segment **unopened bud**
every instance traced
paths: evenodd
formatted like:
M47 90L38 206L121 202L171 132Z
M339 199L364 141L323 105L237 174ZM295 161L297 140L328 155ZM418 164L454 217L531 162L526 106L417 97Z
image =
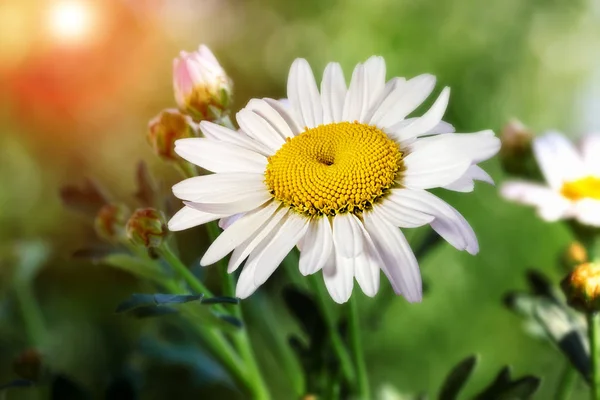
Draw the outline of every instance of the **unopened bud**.
M160 246L168 231L164 216L161 212L151 208L137 209L129 219L126 226L127 237L135 244L149 248L155 248Z
M500 152L500 159L505 170L511 174L522 175L528 175L529 161L532 157L531 145L533 138L533 133L518 120L512 120L504 126L501 132L500 137L502 145Z
M581 311L588 312L593 312L600 311L600 264L596 263L585 263L578 266L561 282L561 286L567 298L569 305Z
M193 137L197 135L197 130L194 123L190 117L181 113L175 109L166 109L150 121L148 126L147 139L153 150L158 156L168 161L177 161L179 158L174 151L174 142L179 139Z
M110 242L117 242L121 239L125 238L125 228L129 214L130 214L129 210L124 205L118 204L107 204L102 207L97 214L94 223L94 227L96 232L99 237Z
M572 242L567 248L563 254L563 263L569 270L575 267L588 261L587 252L584 246L577 242Z
M178 105L182 111L188 113L196 120L215 120L226 114L231 101L233 83L208 47L201 45L197 51L189 53L182 51L179 57L173 61L173 77L175 97Z

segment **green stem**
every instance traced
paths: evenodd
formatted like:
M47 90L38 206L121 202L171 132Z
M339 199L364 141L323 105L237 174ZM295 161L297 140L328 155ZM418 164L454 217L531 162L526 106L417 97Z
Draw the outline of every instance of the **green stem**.
M41 345L45 337L45 325L42 313L37 302L30 282L20 282L15 285L15 292L21 311L23 320L30 345L37 347Z
M567 363L561 377L556 391L555 400L568 400L570 397L577 377L577 373L575 369L567 361Z
M243 328L237 332L233 333L231 337L247 367L253 383L253 399L269 399L270 397L266 384L263 378L258 364L255 357L248 334L247 329ZM217 263L217 267L222 274L223 290L225 296L235 297L235 284L233 274L229 274L223 258ZM210 241L214 242L220 233L217 223L213 221L207 224L207 228ZM241 304L236 305L232 305L232 311L234 316L243 321Z
M366 371L360 333L360 325L357 299L357 295L350 297L349 304L349 331L350 341L355 368L357 375L357 387L359 395L359 399L366 400L370 398L368 377Z
M600 329L600 314L597 312L591 312L587 314L589 340L590 344L590 356L592 369L591 382L591 400L600 400L600 359L599 355Z
M314 274L308 277L314 291L315 291L318 302L326 322L332 346L339 360L343 374L346 380L351 383L354 381L354 370L350 356L343 342L336 325L336 321L332 312L331 311L327 302L330 297L322 285L318 280L317 274Z

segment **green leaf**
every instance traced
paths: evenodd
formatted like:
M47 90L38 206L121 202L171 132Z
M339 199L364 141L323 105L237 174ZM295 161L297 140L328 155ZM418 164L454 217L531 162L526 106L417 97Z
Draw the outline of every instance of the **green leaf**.
M165 305L177 304L188 303L186 302L201 300L204 295L186 295L164 294L132 294L130 297L119 304L116 309L116 313L126 312L141 307L153 307Z
M541 383L541 379L537 377L529 375L513 381L510 376L510 371L509 367L504 367L493 382L482 392L474 398L477 400L525 400L530 399L533 394L537 391Z
M133 309L129 314L139 319L153 317L157 317L174 314L178 314L178 310L172 307L160 306L144 306Z
M452 400L456 399L458 395L470 377L477 363L477 357L474 355L463 360L457 365L452 370L444 382L438 398L441 400Z
M240 300L238 298L221 296L222 297L203 298L201 302L202 302L202 304L210 305L215 304L239 304Z

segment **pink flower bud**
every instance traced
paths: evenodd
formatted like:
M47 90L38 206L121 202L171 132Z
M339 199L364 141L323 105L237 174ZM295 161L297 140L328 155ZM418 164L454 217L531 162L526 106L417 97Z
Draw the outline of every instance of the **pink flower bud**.
M173 77L175 97L178 105L182 111L187 112L197 120L207 119L212 120L220 117L227 109L230 103L232 90L232 82L208 47L201 45L197 51L190 53L182 51L179 57L173 61Z

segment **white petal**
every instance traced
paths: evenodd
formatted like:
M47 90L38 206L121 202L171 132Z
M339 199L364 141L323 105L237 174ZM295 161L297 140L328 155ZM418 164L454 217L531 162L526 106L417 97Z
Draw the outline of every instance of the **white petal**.
M229 260L228 267L228 272L234 272L239 266L250 254L278 225L284 216L286 216L290 211L287 207L282 207L267 221L266 221L254 235L235 248Z
M169 220L168 227L170 231L179 231L207 223L223 217L225 215L219 214L212 214L197 210L187 207L183 207Z
M582 155L583 161L588 171L592 175L600 176L600 134L590 134L583 137L580 142L580 150Z
M574 213L575 217L580 223L597 227L600 226L600 201L592 199L584 199L575 203L574 209Z
M514 181L503 183L500 189L500 193L504 198L524 204L529 205L536 206L538 210L538 214L544 219L548 221L554 221L566 217L571 207L571 202L560 195L560 194L549 188L541 185L526 182Z
M290 112L291 108L288 99L283 99L277 100L268 98L264 98L264 101L268 103L274 110L278 112L288 125L293 134L296 135L303 132L296 119Z
M436 196L424 190L395 190L394 195L397 202L405 206L434 216L435 218L431 224L432 228L454 247L460 250L466 250L471 254L476 254L479 250L477 239L471 227L461 214L457 212L454 208Z
M565 181L570 181L587 175L581 158L577 153L572 143L563 136L557 133L553 132L537 138L533 142L533 151L539 166L547 182L554 188L559 189Z
M457 157L465 157L471 160L474 165L490 158L496 154L499 150L501 145L500 141L491 130L485 130L483 131L466 134L444 134L417 139L414 143L418 143L419 146L424 147L429 144L434 143L438 141L445 142Z
M325 69L321 85L321 97L323 108L323 123L327 124L335 122L341 122L343 110L347 89L343 72L339 63L329 63Z
M370 109L365 116L365 120L371 125L375 125L384 115L388 113L395 103L395 97L399 92L399 88L406 84L405 78L395 77L386 82L385 86L378 99L375 99L371 105Z
M287 88L288 98L297 117L303 127L313 128L321 124L323 115L322 105L314 76L309 64L305 59L296 59L292 64L289 75Z
M401 231L377 215L374 211L364 213L364 217L365 227L371 238L383 262L382 269L390 281L395 293L401 294L410 302L419 302L422 298L422 283L418 263L409 245Z
M354 278L354 258L348 258L340 257L335 251L331 254L330 259L323 269L323 276L325 285L333 300L337 303L341 304L347 302L352 293Z
M261 191L241 193L233 200L225 202L214 203L196 202L190 202L186 201L183 203L190 207L202 211L210 213L229 215L249 211L255 209L273 198L267 190L261 190Z
M241 194L249 192L264 191L268 190L264 183L264 174L236 172L234 173L221 173L198 176L186 179L176 184L172 188L173 194L179 199L197 202L215 203L222 202L226 202L234 200Z
M416 119L411 123L405 126L392 126L387 130L392 133L394 137L401 141L429 133L429 132L438 127L441 122L447 107L450 93L450 89L446 86L442 91L438 98L427 112L421 117Z
M459 192L470 192L474 190L474 181L477 180L489 183L489 184L494 185L494 182L490 175L478 166L476 165L471 165L467 170L463 176L454 182L448 185L444 186L445 189L451 190Z
M255 292L258 287L255 283L254 278L255 272L257 265L256 263L246 263L238 279L236 286L236 298L244 299L248 297Z
M362 290L367 296L372 297L376 295L379 289L380 283L380 269L383 263L367 231L361 224L361 229L364 236L364 253L359 257L357 259L355 266L355 276L358 283Z
M380 97L384 91L385 86L386 66L384 59L380 56L372 56L364 63L365 73L367 81L367 86L368 90L367 95L367 101L362 115L363 119L362 122L366 122L364 113L370 110L373 104L380 99Z
M432 222L434 218L434 216L422 212L414 208L408 207L403 203L404 197L397 194L406 189L393 189L383 200L377 207L378 211L385 215L387 220L397 227L406 228L414 228L426 225Z
M305 276L319 271L327 262L333 250L333 238L331 225L327 217L318 217L312 220L306 233L302 241L302 245L300 254L299 265L300 272Z
M245 214L243 213L239 213L220 219L218 224L221 229L224 230L228 228L230 226Z
M273 237L261 252L256 256L257 268L255 272L255 285L261 285L266 281L280 264L286 256L296 245L298 241L305 233L309 224L309 219L294 213L289 213L280 226L274 233Z
M279 111L273 108L268 102L263 99L251 99L245 108L252 111L258 115L271 126L272 126L282 139L291 138L295 136L285 118L281 115Z
M404 186L412 188L425 189L444 186L453 182L460 178L467 170L472 163L471 159L461 154L458 143L451 138L447 137L449 134L434 136L437 140L424 140L428 138L416 140L411 147L411 153L406 156L403 161L406 169L404 172L401 182Z
M204 266L213 264L224 257L234 249L255 234L263 224L273 216L277 210L280 204L277 202L271 202L263 207L254 210L246 214L235 222L215 239L205 253L200 262L201 265Z
M256 113L247 108L240 110L236 115L236 118L242 130L251 137L262 143L274 153L285 143L284 137L271 125L263 118Z
M242 132L235 131L209 121L201 121L200 127L205 137L214 140L230 143L266 156L273 155L272 151L268 149L265 145L253 139Z
M357 121L362 122L362 118L368 111L366 108L368 104L368 82L363 64L358 64L354 69L348 91L347 92L344 104L342 119L345 121Z
M435 85L436 80L434 76L428 74L424 74L408 80L405 84L397 85L396 89L392 92L382 104L382 109L386 112L376 112L374 116L370 123L382 128L387 128L403 120L421 104L431 93Z
M236 172L249 172L264 173L267 163L267 159L262 155L234 144L223 142L218 142L205 138L186 138L175 141L175 152L180 156L190 162L215 173Z
M363 252L363 235L360 227L361 223L355 215L351 213L337 214L333 219L333 239L336 251L340 256L349 258L356 257Z

